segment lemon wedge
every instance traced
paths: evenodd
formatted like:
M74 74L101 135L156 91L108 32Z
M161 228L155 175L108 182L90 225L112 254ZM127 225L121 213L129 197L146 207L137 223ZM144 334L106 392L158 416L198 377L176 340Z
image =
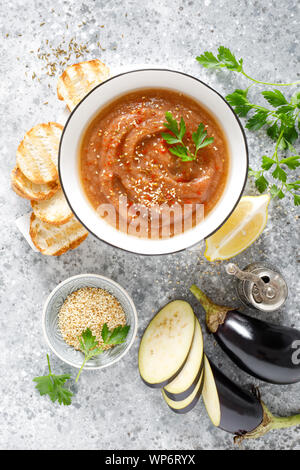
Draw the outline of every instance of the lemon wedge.
M232 258L246 249L257 239L264 229L268 218L268 205L270 201L270 194L259 196L248 196L242 197L239 203L231 215L221 228L210 237L206 239L206 249L204 255L209 261L222 260Z

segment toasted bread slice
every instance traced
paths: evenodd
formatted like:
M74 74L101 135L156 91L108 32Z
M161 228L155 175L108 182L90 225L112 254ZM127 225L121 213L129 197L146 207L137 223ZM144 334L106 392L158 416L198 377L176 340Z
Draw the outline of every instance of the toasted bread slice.
M41 220L46 223L53 225L61 225L66 223L72 218L73 214L67 202L62 189L59 189L54 195L51 199L44 201L32 201L31 203L34 214Z
M75 64L68 67L59 78L57 86L57 95L60 100L64 100L70 111L72 111L79 102L96 86L108 78L110 73L109 68L98 59L88 61Z
M38 124L26 133L17 150L17 165L22 172L32 183L43 184L57 181L58 177L57 165L59 144L62 132L63 126L54 122L50 122L48 123Z
M11 184L14 191L20 196L26 199L33 201L41 201L49 199L57 192L60 186L58 181L42 184L32 183L20 170L17 165L11 172Z
M58 256L66 252L71 249L74 249L84 241L88 234L87 230L80 224L74 216L67 223L60 226L56 226L43 222L32 212L30 223L30 235L33 242L36 247L42 254L52 256Z

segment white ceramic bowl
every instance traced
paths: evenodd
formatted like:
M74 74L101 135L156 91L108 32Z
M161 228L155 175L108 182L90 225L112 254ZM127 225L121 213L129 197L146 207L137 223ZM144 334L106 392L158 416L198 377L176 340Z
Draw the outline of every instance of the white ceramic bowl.
M142 69L119 74L102 83L91 91L77 106L71 114L65 125L60 143L59 158L59 172L61 184L66 197L75 215L90 232L100 239L110 244L125 250L141 254L154 255L176 252L192 246L210 235L218 229L229 216L237 204L243 192L247 177L248 169L248 152L245 134L237 116L222 96L206 84L191 76L181 72L162 69ZM85 131L92 118L98 113L100 109L119 96L140 88L167 88L182 92L203 104L215 117L223 130L228 143L230 161L228 177L224 191L218 202L202 222L192 229L168 239L143 239L119 231L104 220L100 218L85 196L80 179L78 158L80 142Z
M131 326L125 342L112 348L93 358L83 367L88 370L101 369L117 362L128 352L132 345L136 336L137 330L137 313L133 301L124 289L118 284L112 280L103 276L95 274L81 274L69 278L60 283L50 294L44 305L42 320L42 324L44 336L48 345L55 354L63 361L76 368L80 368L83 361L83 354L67 344L64 340L59 329L58 322L58 314L67 296L73 292L83 287L92 287L105 289L118 299L123 309L126 317L126 324Z

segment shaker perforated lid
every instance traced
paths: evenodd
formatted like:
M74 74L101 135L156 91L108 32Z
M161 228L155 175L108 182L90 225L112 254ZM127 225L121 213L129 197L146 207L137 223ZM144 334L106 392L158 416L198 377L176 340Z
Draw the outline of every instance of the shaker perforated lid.
M237 291L240 298L243 302L260 310L268 312L274 311L280 308L285 303L288 293L287 285L281 273L272 266L271 265L259 262L254 262L242 270L240 270L234 263L229 263L226 267L226 272L231 275L235 276L237 279Z

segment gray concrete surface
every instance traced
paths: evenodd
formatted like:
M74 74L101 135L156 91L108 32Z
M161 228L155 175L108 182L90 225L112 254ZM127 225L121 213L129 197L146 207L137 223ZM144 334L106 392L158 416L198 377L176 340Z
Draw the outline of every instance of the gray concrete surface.
M229 0L182 1L178 0L126 1L27 1L15 0L1 3L1 66L0 96L1 100L1 153L0 190L1 222L0 251L1 255L0 364L0 448L9 449L234 449L231 436L212 426L201 401L191 413L181 416L172 413L163 402L159 391L147 389L138 376L137 359L139 339L145 326L152 314L169 300L180 297L191 301L204 326L203 312L188 292L189 285L196 281L218 301L237 303L232 280L224 275L223 264L208 263L202 255L203 249L166 256L145 258L114 249L90 236L81 247L58 258L49 258L33 252L15 226L15 219L29 209L29 204L14 194L10 188L10 172L14 165L16 148L25 131L37 123L56 119L64 107L56 98L56 79L63 67L58 65L54 77L45 73L43 60L37 57L38 52L49 52L51 43L55 48L64 40L68 43L72 37L79 43L88 45L88 50L80 60L98 57L113 69L143 63L160 64L189 73L205 81L224 95L236 88L247 86L247 81L236 75L221 71L217 73L204 70L195 62L195 56L205 50L215 50L221 44L231 47L239 57L244 57L247 72L262 80L289 81L299 78L299 2ZM85 272L101 273L114 279L127 289L134 299L139 315L138 337L130 353L119 363L104 371L83 373L71 407L61 407L35 392L32 378L46 372L46 355L49 351L44 341L41 326L42 306L49 292L62 280L72 275ZM254 260L267 260L280 268L288 282L290 293L287 303L278 313L262 316L273 321L300 328L300 315L298 307L299 283L299 228L296 211L291 201L286 199L271 203L267 228L257 242L234 260L242 267ZM260 387L264 400L274 412L283 415L300 412L300 384L280 387L261 383ZM300 428L271 433L264 438L243 444L245 449L300 449ZM206 349L227 374L246 387L253 383L259 383L239 370L220 350L211 337L206 335ZM263 133L247 133L252 167L257 167L261 155L272 151L272 144ZM75 371L50 354L53 368L57 373L69 372L75 377ZM251 90L252 97L257 99L262 87ZM250 182L245 193L255 194ZM76 62L73 54L68 63Z

